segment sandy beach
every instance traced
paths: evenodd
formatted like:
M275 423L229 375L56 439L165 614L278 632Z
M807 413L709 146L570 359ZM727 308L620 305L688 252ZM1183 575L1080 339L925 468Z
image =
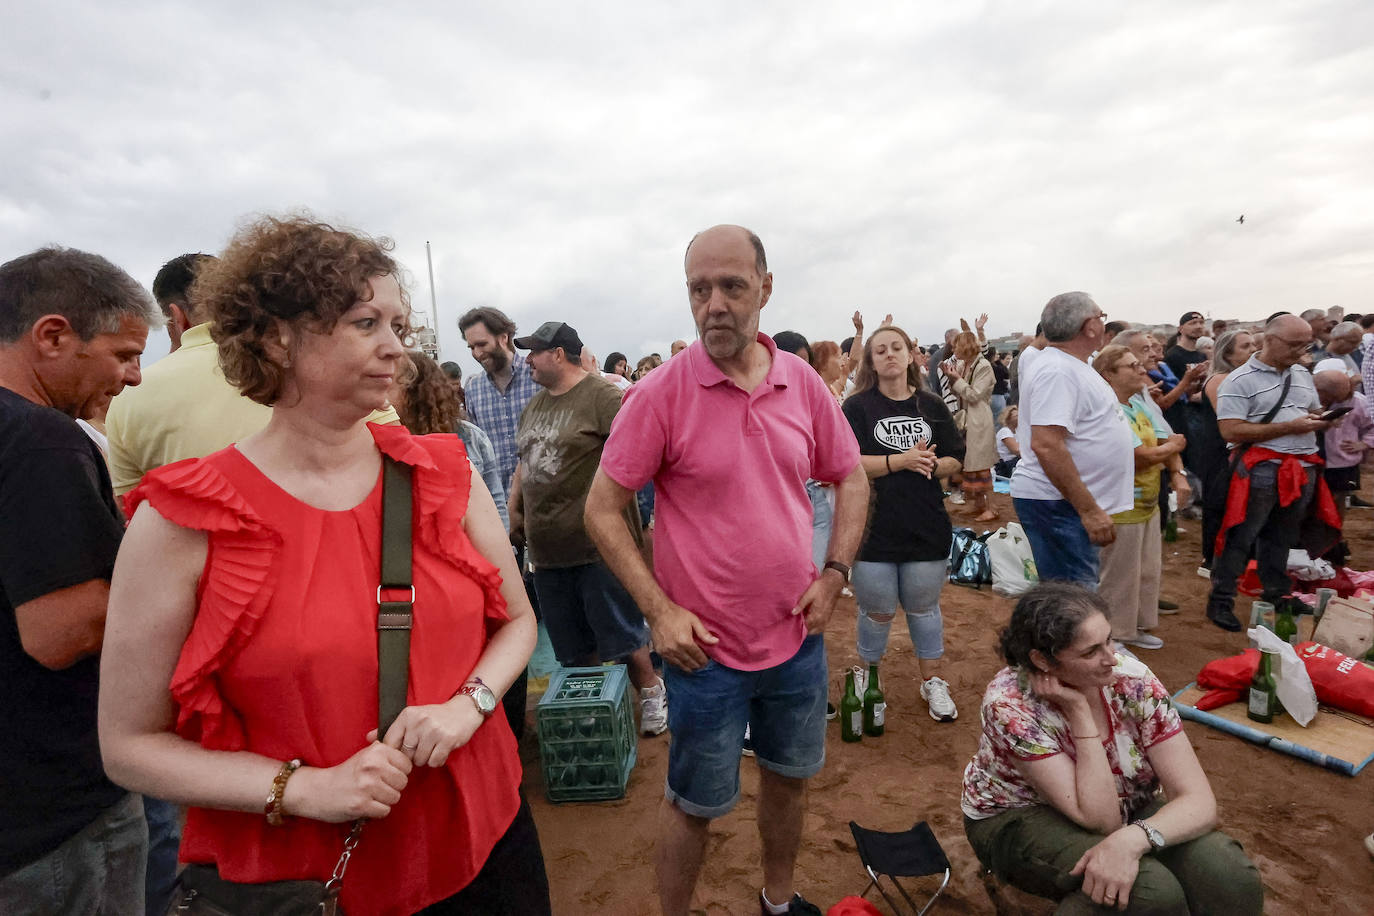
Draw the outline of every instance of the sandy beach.
M919 697L915 661L904 625L895 625L882 671L888 704L887 735L852 745L841 743L838 722L830 722L826 766L811 786L805 835L798 865L798 888L823 910L867 884L847 825L851 819L874 829L900 830L927 819L953 863L952 882L933 913L1049 913L1054 905L1005 888L996 908L980 877L980 868L964 836L959 801L961 772L978 744L980 699L987 682L1001 665L996 652L996 631L1005 623L1012 602L993 594L949 585L943 595L947 673L961 715L954 723L933 722ZM1240 840L1262 871L1268 914L1368 914L1374 894L1374 867L1360 840L1374 828L1374 799L1368 771L1349 778L1192 722L1184 727L1217 793L1222 828ZM639 758L625 799L609 803L553 805L546 801L536 742L531 732L522 746L526 788L539 826L556 914L657 914L652 862L657 817L667 766L668 735L639 740ZM1221 631L1203 618L1208 583L1197 575L1200 521L1184 521L1180 542L1165 546L1163 596L1183 606L1179 614L1162 617L1157 631L1165 648L1138 653L1173 693L1191 681L1205 662L1245 649L1246 636ZM760 878L758 838L754 821L758 778L753 760L742 760L742 801L732 813L715 821L694 909L709 914L756 914ZM827 630L833 699L839 699L844 668L859 661L854 650L855 606L843 597ZM1346 523L1356 569L1374 566L1374 510L1353 510ZM996 495L994 504L1005 520L1014 517L1008 497ZM876 892L869 897L887 912ZM1237 611L1249 608L1243 596Z

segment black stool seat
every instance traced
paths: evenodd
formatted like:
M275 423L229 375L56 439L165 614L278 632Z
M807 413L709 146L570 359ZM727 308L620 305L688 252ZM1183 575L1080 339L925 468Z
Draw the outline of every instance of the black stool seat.
M950 881L950 862L926 821L917 822L910 830L899 832L885 832L867 829L852 820L849 824L862 862L871 879L864 892L875 886L895 912L900 912L898 905L884 890L879 880L879 876L886 876L914 910L918 910L918 916L923 916ZM945 875L940 886L923 907L919 907L897 880L897 876L913 878L941 874Z

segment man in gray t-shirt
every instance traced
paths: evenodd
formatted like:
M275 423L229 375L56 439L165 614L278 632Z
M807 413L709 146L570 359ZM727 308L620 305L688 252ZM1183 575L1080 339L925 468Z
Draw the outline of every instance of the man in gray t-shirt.
M1243 573L1253 545L1265 601L1274 602L1287 594L1291 584L1286 572L1288 552L1295 545L1319 478L1316 433L1330 425L1315 417L1322 407L1309 372L1296 364L1313 340L1309 323L1289 314L1274 319L1266 326L1263 348L1224 380L1219 389L1216 410L1221 435L1234 449L1248 445L1246 460L1273 453L1247 470L1244 460L1237 466L1231 487L1248 485L1249 492L1244 519L1223 521L1222 546L1216 555L1206 616L1224 630L1239 631L1242 625L1233 612L1237 581ZM1299 495L1284 506L1279 490L1280 472L1291 473L1295 467L1304 477Z

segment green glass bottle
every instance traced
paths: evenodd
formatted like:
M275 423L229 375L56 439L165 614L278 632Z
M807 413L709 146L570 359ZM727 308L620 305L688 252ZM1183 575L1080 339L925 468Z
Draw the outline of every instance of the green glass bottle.
M1170 543L1177 542L1179 537L1177 520L1175 515L1171 514L1165 525L1162 537L1162 541Z
M1273 666L1278 653L1268 650L1261 651L1260 661L1249 689L1247 714L1250 719L1263 723L1271 723L1276 712L1278 704Z
M1297 641L1298 627L1292 611L1292 607L1287 599L1280 603L1274 625L1274 632L1281 640L1295 645Z
M886 703L879 681L878 666L870 663L866 689L863 698L863 732L870 737L878 737L884 734Z
M854 672L851 670L846 673L846 682L845 691L840 704L840 714L842 735L842 740L846 742L857 742L862 740L863 734L863 710L862 703L855 690Z

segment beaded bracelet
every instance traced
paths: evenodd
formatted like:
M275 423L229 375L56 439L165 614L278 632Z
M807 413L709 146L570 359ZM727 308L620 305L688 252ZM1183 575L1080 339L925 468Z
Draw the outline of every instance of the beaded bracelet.
M299 758L283 763L274 780L264 809L264 813L269 826L280 826L283 822L283 799L285 786L291 775L303 764Z

